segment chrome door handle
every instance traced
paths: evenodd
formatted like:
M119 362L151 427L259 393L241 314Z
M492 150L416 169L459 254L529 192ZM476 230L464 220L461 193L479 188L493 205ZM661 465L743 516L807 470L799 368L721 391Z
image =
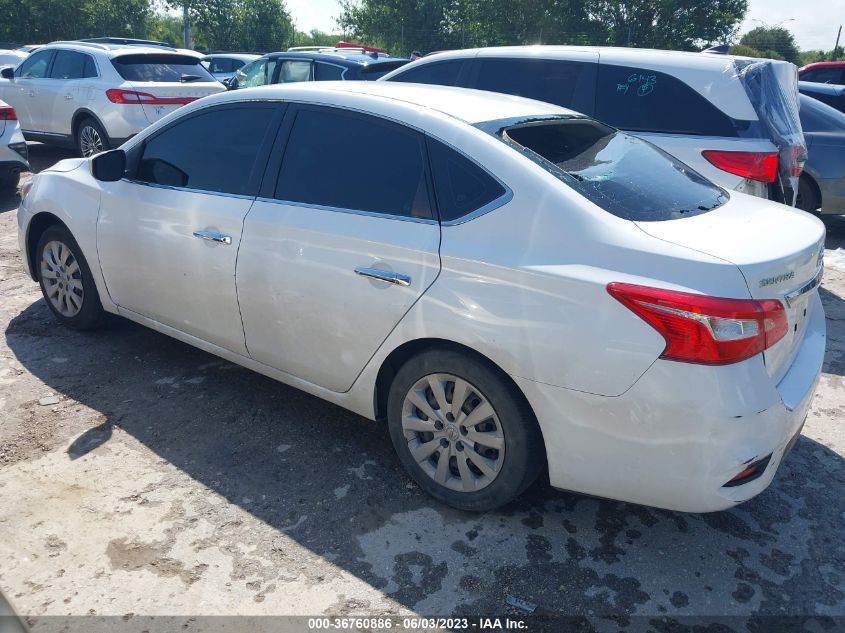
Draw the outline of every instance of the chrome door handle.
M73 99L73 95L71 94L65 94L64 97L67 100L71 100Z
M202 230L197 230L193 232L193 236L205 240L227 245L232 245L232 239L230 236L218 233Z
M30 97L34 97L36 96L36 92L32 90L31 89L28 93L28 94Z
M355 273L361 276L375 279L397 285L406 287L410 285L411 279L409 276L397 273L372 268L360 267L355 269Z

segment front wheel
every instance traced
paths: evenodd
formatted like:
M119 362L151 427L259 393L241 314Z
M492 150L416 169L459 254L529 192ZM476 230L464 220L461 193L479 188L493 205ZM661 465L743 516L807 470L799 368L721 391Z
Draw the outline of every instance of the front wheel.
M402 465L423 490L448 505L464 510L485 511L504 505L525 490L537 477L545 462L545 451L541 433L531 410L513 385L491 366L473 356L450 350L432 350L415 356L403 365L394 379L388 398L388 421L391 438Z
M74 329L85 330L97 327L102 321L103 311L96 287L89 267L78 244L67 229L59 225L55 225L46 229L39 240L37 247L37 263L38 277L42 293L50 309L59 321Z

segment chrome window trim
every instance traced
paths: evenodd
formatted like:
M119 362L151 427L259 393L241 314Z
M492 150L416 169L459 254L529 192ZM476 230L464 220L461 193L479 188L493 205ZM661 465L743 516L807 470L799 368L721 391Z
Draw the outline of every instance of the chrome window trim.
M429 224L438 224L438 220L431 218L418 218L407 216L344 208L338 207L271 198L261 197L257 197L256 201L309 209L323 210L328 211L383 219L405 221L416 223Z
M785 295L784 299L786 300L787 307L791 307L792 302L817 288L821 284L824 271L824 266L822 263L813 279L797 289Z
M178 187L169 185L165 185L157 183L151 183L139 180L126 178L122 178L121 181L131 184L166 190L200 194L204 194L237 199L254 200L256 196L244 194L238 194L214 191L185 187Z

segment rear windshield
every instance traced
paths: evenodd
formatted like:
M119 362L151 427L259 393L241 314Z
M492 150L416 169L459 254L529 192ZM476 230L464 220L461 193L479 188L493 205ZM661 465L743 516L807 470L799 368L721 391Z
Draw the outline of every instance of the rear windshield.
M201 81L206 82L212 82L216 81L202 64L200 59L188 56L163 54L159 55L140 54L136 55L125 55L112 59L112 64L123 79L128 81L145 82L158 82L185 83Z
M407 59L406 60L395 61L372 64L365 66L361 69L361 75L364 80L376 80L382 77L388 73L408 63Z
M616 216L633 221L661 221L695 216L717 208L729 200L725 192L686 165L649 143L590 119L569 118L525 122L498 130L500 138L535 161L599 207Z

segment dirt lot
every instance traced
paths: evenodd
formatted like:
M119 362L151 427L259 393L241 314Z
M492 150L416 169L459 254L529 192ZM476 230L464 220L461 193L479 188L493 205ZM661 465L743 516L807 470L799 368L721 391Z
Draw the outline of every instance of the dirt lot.
M845 272L828 268L822 292L829 328L828 354L819 391L802 437L767 493L731 511L705 515L680 514L558 492L540 484L504 511L478 515L447 509L431 501L400 471L384 428L333 406L129 322L113 319L104 330L81 334L60 327L52 318L35 284L23 275L17 246L16 199L0 200L0 478L0 589L38 630L50 615L215 614L520 614L509 596L537 605L538 612L574 615L845 615L845 466L845 301ZM43 168L67 154L36 145L31 148L36 168ZM845 220L829 222L828 249L845 248Z

